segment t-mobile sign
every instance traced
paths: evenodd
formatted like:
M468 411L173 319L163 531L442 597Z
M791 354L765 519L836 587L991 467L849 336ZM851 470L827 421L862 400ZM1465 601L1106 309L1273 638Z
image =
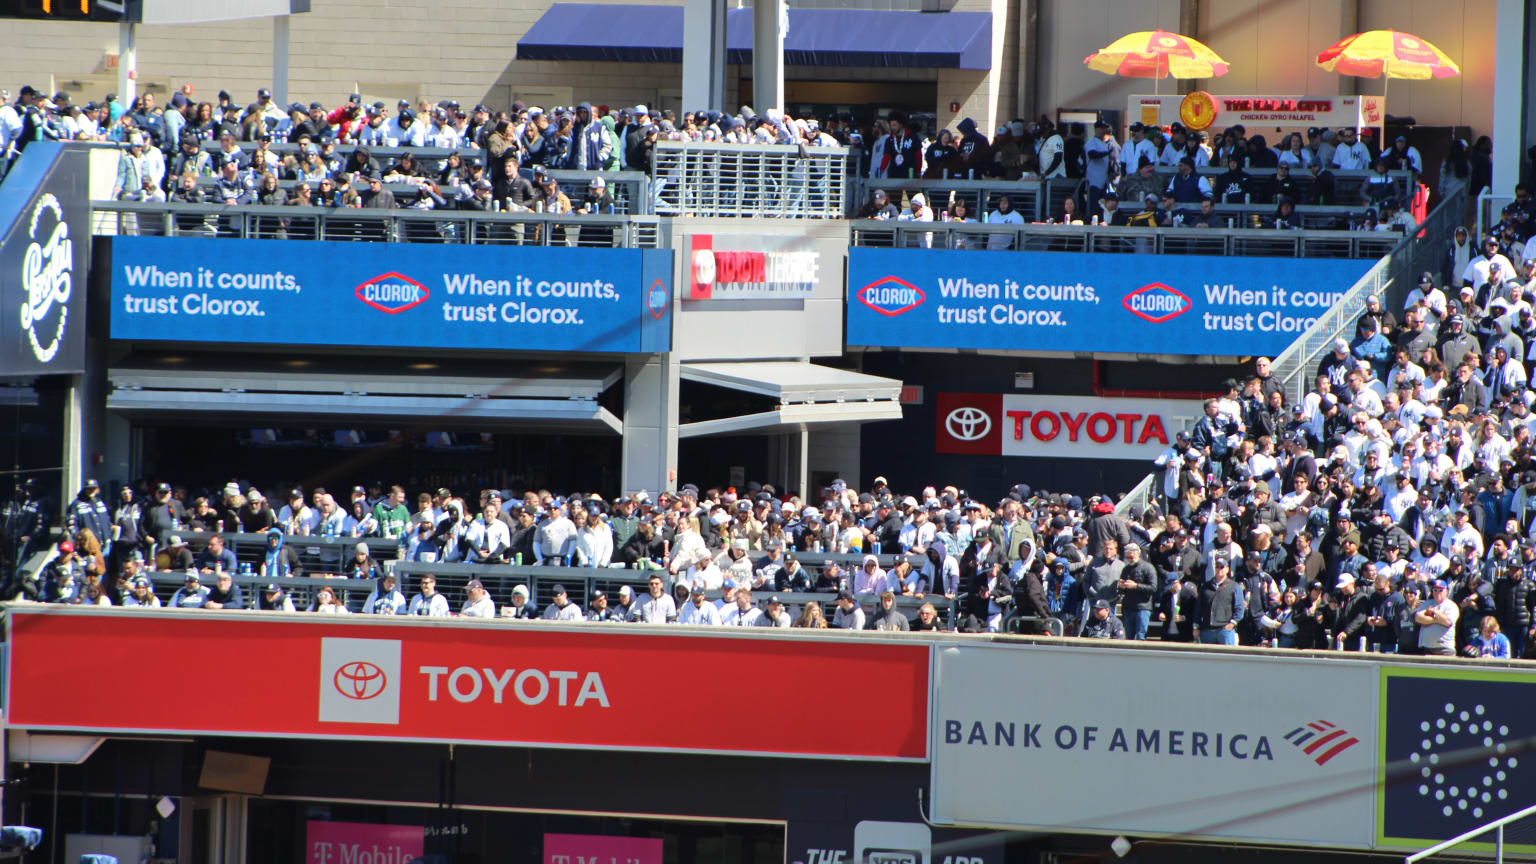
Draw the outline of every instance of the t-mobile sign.
M544 838L544 864L663 864L663 840L656 838L639 838L612 836L545 833Z
M421 858L424 852L424 828L420 826L406 826L324 821L308 821L306 833L307 864L407 864Z

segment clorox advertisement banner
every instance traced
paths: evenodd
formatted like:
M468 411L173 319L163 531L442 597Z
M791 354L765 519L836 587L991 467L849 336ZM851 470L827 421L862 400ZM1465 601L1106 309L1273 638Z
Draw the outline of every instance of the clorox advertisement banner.
M519 246L396 244L118 236L112 240L110 330L113 339L158 341L357 346L402 345L438 348L481 348L642 353L668 350L671 341L672 263L670 250Z
M849 346L905 347L1129 353L1248 355L1280 352L1304 331L1371 267L1372 261L899 249L861 248L850 249L846 336Z

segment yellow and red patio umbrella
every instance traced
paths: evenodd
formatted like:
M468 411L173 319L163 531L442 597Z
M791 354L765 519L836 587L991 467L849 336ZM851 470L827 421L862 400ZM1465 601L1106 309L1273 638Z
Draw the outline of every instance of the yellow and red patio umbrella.
M1316 62L1319 67L1343 75L1371 78L1381 77L1417 80L1436 79L1460 75L1459 67L1439 48L1415 35L1393 30L1373 30L1346 37L1318 54Z
M1084 63L1090 68L1109 75L1158 79L1171 76L1182 79L1217 77L1228 73L1228 63L1208 46L1190 37L1161 30L1133 32L1121 37L1096 53L1085 58Z

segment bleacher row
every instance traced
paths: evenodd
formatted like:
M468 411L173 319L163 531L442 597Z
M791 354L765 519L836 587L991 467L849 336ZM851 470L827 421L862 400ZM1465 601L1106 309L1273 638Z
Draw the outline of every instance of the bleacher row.
M554 600L553 586L564 585L573 601L585 609L593 591L604 591L614 601L620 588L628 584L638 597L647 591L647 583L653 572L662 574L670 592L674 578L664 570L523 565L485 565L433 562L407 562L395 560L398 545L389 539L311 536L292 538L291 546L298 554L303 576L264 580L259 575L266 546L266 534L218 533L241 566L250 565L252 575L232 574L233 583L241 586L247 606L256 608L258 590L270 583L281 584L299 610L306 608L319 586L332 587L351 612L359 613L375 582L324 575L338 573L360 543L364 543L382 571L397 576L399 589L409 598L415 594L421 577L430 574L436 578L437 588L449 600L451 609L457 613L465 598L467 582L479 579L499 608L509 602L514 585L527 585L531 601L541 608ZM153 582L157 596L167 605L177 589L184 585L185 570L162 570L142 573ZM800 564L814 574L829 560L845 568L857 567L865 556L858 553L804 553ZM924 602L932 602L942 617L947 617L950 603L942 594L898 598L897 605L910 618ZM791 609L812 601L821 602L829 618L835 593L780 593L780 599ZM216 532L180 532L192 548L201 549ZM753 603L761 607L774 592L757 588ZM892 567L900 556L893 554L878 555L882 567ZM868 611L876 598L864 595L859 599ZM906 556L917 566L924 556ZM203 577L202 583L211 586L211 578Z

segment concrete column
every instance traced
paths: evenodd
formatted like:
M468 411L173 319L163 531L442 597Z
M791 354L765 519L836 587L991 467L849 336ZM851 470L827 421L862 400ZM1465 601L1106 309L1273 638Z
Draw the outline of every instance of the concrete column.
M1016 85L1016 116L1036 119L1042 112L1038 98L1040 74L1040 68L1038 44L1040 0L1017 0L1018 34L1018 71Z
M1492 190L1496 195L1511 195L1515 186L1520 180L1520 168L1524 152L1522 131L1524 124L1525 100L1525 77L1523 39L1526 29L1525 0L1498 0L1496 26L1494 32L1495 66L1493 104L1493 126L1490 137L1494 140Z
M725 110L726 26L727 11L723 0L685 0L683 51L682 110Z
M755 0L753 15L753 108L759 116L772 107L782 110L784 101L784 68L783 49L784 29L781 25L781 14L787 15L783 0Z
M663 353L627 360L624 373L625 405L621 476L621 491L626 493L645 489L653 496L660 491L675 488L678 459L678 425L680 378L680 365L674 353Z
M1344 0L1341 4L1341 14L1340 29L1335 41L1360 32L1360 0ZM1353 76L1338 75L1339 95L1360 95L1360 79ZM1319 50L1327 46L1319 46Z
M273 30L272 83L271 88L274 104L286 106L289 100L289 77L290 31L291 16L287 15L278 15L273 17Z
M811 500L809 486L809 454L810 432L806 426L801 426L798 432L793 434L793 457L790 478L792 487L801 497L802 502Z
M136 24L129 22L119 22L119 58L117 96L125 111L131 109L136 95Z
M1196 39L1200 39L1199 26L1199 15L1200 5L1199 0L1181 0L1179 14L1179 33ZM1201 83L1198 79L1177 79L1177 92L1181 94L1187 94L1195 91L1197 85Z
M63 439L61 457L62 473L59 500L61 511L81 488L85 479L84 455L86 427L87 376L82 373L68 376L63 408Z

